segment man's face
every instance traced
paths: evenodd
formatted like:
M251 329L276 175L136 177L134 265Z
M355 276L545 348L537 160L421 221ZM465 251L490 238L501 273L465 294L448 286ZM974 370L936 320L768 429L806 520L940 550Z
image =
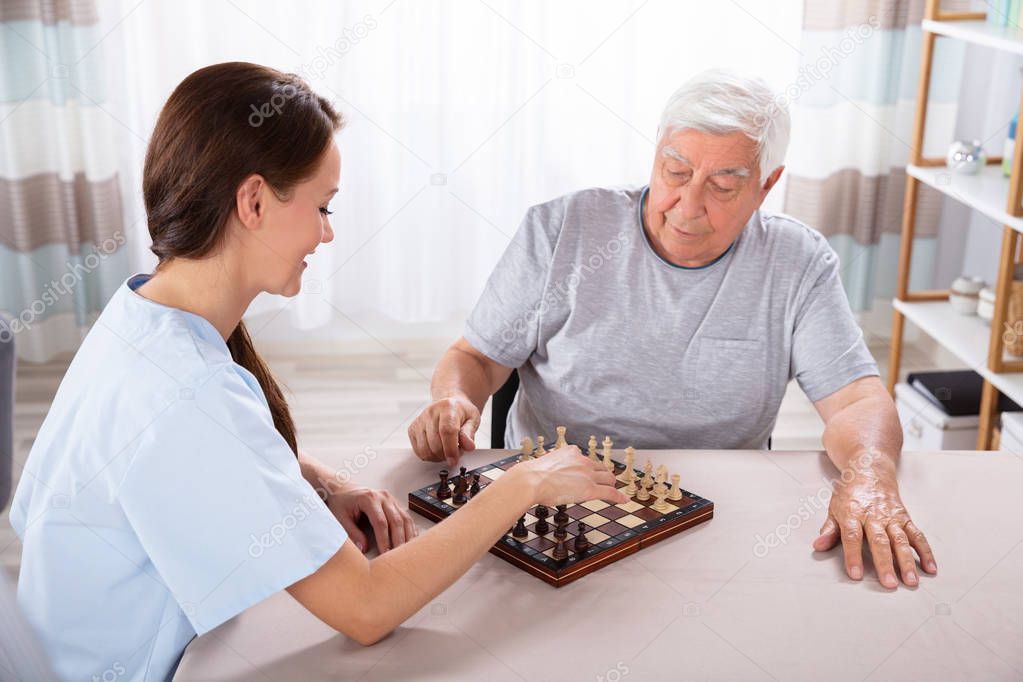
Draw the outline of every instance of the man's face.
M740 132L723 135L713 135L690 129L681 129L661 137L655 156L644 215L647 231L656 252L668 262L688 267L698 267L711 262L722 254L737 237L753 213L760 205L781 174L782 168L777 169L765 182L760 179L755 143Z

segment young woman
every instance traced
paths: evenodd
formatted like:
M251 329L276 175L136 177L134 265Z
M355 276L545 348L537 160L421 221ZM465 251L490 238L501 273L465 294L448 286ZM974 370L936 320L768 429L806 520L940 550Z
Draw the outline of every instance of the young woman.
M10 516L24 543L18 599L63 677L169 679L187 643L282 588L329 625L366 646L382 638L463 574L533 503L558 504L596 499L623 502L610 474L571 447L516 466L468 503L469 511L457 514L418 537L414 524L390 494L347 484L326 485L323 502L313 487L336 479L331 471L297 450L295 430L283 394L254 348L240 318L260 291L292 296L299 292L306 257L333 238L327 206L339 186L340 154L333 138L343 123L331 106L297 77L252 64L228 63L203 68L187 77L174 91L159 116L146 156L143 185L152 249L160 259L155 274L132 276L111 299L70 366L30 453ZM367 516L382 553L371 561L364 556L367 540L354 522Z

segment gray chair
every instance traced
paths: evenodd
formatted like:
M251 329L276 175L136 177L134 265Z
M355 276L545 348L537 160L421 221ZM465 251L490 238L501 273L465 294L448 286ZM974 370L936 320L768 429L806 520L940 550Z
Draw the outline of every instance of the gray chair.
M15 364L15 349L14 334L8 322L0 315L0 512L4 509L9 501L11 492L13 457L13 423Z

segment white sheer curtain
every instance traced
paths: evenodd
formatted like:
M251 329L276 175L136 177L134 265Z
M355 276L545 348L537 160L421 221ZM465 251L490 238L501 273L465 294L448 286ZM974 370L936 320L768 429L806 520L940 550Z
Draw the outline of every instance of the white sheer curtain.
M303 293L291 301L268 296L255 302L249 314L264 341L284 338L296 327L307 344L353 325L381 339L412 323L436 323L464 318L528 206L585 186L644 183L649 173L659 111L668 95L690 75L710 66L728 66L757 73L782 90L796 75L802 6L800 0L711 3L667 0L524 2L504 0L379 0L375 2L293 2L226 0L160 1L115 0L101 5L117 82L109 112L121 125L126 224L135 225L134 256L138 270L151 268L139 189L144 145L163 101L177 82L198 67L219 61L248 60L303 74L345 114L349 124L341 136L342 190L333 203L336 241L312 258ZM783 192L776 189L768 203L779 207Z

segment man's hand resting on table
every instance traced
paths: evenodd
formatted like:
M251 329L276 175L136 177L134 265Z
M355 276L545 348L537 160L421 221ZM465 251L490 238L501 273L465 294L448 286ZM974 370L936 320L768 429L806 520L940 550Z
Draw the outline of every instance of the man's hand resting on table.
M850 578L858 580L864 576L862 553L863 541L867 542L879 580L886 588L895 588L899 585L894 568L897 564L903 582L912 588L919 584L914 549L925 572L935 575L937 568L932 551L924 535L912 521L900 497L896 481L894 461L885 457L871 457L867 454L852 460L842 477L835 482L827 518L812 548L817 551L828 551L841 542L844 551L846 571Z

